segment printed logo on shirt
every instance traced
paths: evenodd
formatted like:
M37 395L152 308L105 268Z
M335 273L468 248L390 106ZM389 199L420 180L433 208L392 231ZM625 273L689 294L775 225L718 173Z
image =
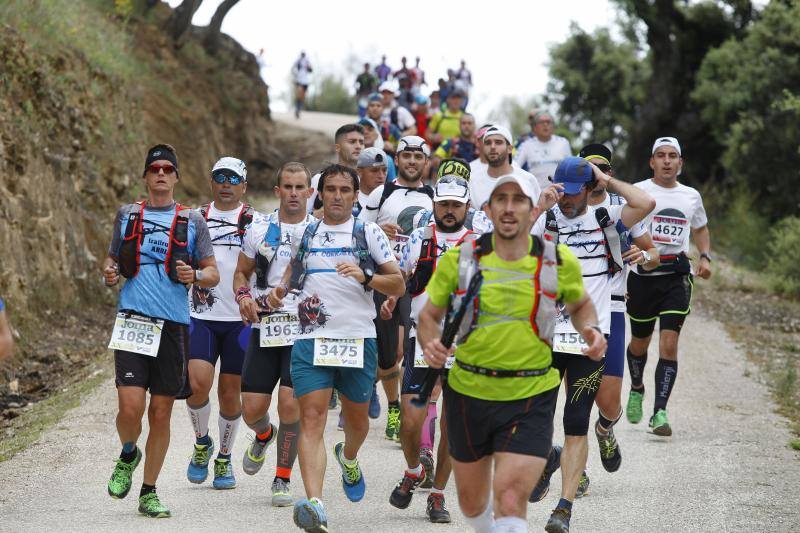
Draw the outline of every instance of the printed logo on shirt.
M218 297L215 293L213 288L204 288L194 285L192 288L192 311L196 313L203 313L211 310L218 298Z
M316 293L300 302L298 306L298 316L302 333L308 333L317 329L325 326L330 316L327 312L324 305Z

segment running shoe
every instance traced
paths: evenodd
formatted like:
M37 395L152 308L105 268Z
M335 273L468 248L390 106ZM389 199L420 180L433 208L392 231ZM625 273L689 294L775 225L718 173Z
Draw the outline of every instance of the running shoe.
M667 418L667 412L663 409L659 409L650 419L649 426L653 433L660 436L672 436L672 431Z
M379 419L381 412L381 407L379 397L377 392L376 383L374 383L373 386L372 396L371 397L368 410L368 414L369 418L374 419Z
M342 451L344 446L344 442L339 442L334 447L334 455L342 471L342 484L345 494L351 502L355 502L359 501L363 498L365 491L365 483L363 475L357 460L355 465L351 466L346 465L342 460Z
M614 433L613 428L609 429L608 433L604 434L599 431L599 422L595 424L595 431L598 442L601 460L603 466L607 472L616 472L620 467L622 458L620 453L619 446Z
M569 533L569 523L571 515L571 511L561 507L557 507L552 513L545 527L545 531L549 533Z
M388 440L399 441L400 419L400 410L399 406L395 406L389 405L387 413L387 422L385 432L385 438Z
M548 456L546 464L539 481L533 490L528 500L529 502L534 503L540 501L549 493L550 479L560 466L560 458L562 450L561 446L553 446Z
M643 416L642 406L643 398L643 394L635 391L636 390L630 390L629 396L626 408L626 415L629 422L637 425L641 420Z
M433 451L427 448L422 448L419 459L424 468L424 477L418 488L429 489L433 486L434 470Z
M196 484L201 484L207 479L208 473L208 468L210 457L213 453L214 449L214 443L209 435L210 444L206 445L194 444L193 452L187 470L187 477L190 482Z
M340 431L343 431L344 429L344 419L343 414L344 413L340 412L337 425L337 429Z
M163 518L170 517L171 515L170 511L160 503L158 496L154 491L139 497L139 505L138 510L140 513L152 518Z
M425 477L424 466L420 475L413 475L406 471L404 472L404 476L391 493L389 501L392 506L401 509L406 509L409 505L412 499L414 491Z
M290 489L290 483L280 478L275 478L272 484L271 490L272 494L272 499L271 503L273 507L285 507L293 504L293 500Z
M590 495L589 494L589 490L590 480L586 471L584 469L579 480L579 484L576 490L575 499Z
M214 473L213 488L220 490L236 488L236 481L233 472L231 462L229 458L219 458L219 457L214 460Z
M266 449L275 441L278 432L276 426L271 423L271 433L270 438L266 441L262 441L254 436L251 443L246 450L243 459L242 467L244 472L249 475L254 475L260 470L263 465L265 459Z
M132 481L132 476L133 472L141 461L142 455L141 451L137 445L136 450L136 455L134 459L131 463L126 463L121 459L117 459L115 467L109 480L107 489L109 494L112 498L121 499L126 497L131 487Z
M338 394L336 389L332 389L331 397L330 398L328 408L330 410L332 410L336 408L338 404Z
M445 505L445 498L443 494L430 494L428 497L426 509L426 514L431 523L450 523L451 519L450 514Z
M304 498L295 503L293 513L294 522L296 526L308 533L328 533L326 513L322 505L315 501Z

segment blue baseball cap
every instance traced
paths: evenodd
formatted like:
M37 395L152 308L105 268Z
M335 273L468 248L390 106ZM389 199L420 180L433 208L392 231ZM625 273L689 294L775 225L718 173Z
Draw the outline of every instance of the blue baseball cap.
M571 156L565 158L559 163L557 168L553 177L553 183L559 183L564 185L564 194L571 195L579 194L584 185L594 179L593 170L588 162L582 158Z

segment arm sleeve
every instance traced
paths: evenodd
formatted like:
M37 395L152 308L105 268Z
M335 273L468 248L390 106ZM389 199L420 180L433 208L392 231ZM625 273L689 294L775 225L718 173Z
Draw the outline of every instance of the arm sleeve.
M707 215L703 203L702 198L699 193L695 191L696 197L695 201L697 206L693 214L690 222L692 228L701 228L707 225L708 223Z
M367 223L365 228L367 241L369 247L370 255L378 266L395 260L389 241L382 229L374 223Z
M560 263L557 268L558 274L558 299L566 303L574 303L580 300L584 293L583 280L579 261L566 245L558 244L558 254L560 259Z
M645 225L643 221L641 221L633 226L630 230L630 234L631 238L638 238L648 233L647 227Z
M438 307L447 307L451 294L458 288L458 260L460 251L458 247L449 249L439 260L437 266L426 288L426 292L432 304Z
M194 254L196 259L202 260L215 255L209 231L205 219L195 211L191 211L190 215L195 227L195 247Z
M108 255L115 258L118 258L118 253L122 238L121 236L122 228L121 229L123 215L124 211L124 207L121 207L117 212L114 221L112 239L108 251Z

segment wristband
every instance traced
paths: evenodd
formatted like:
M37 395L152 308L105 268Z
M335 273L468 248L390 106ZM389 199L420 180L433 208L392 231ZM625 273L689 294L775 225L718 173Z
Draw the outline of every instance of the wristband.
M237 289L235 300L238 305L244 298L248 298L252 299L251 291L249 287L244 286Z
M589 327L597 331L600 335L604 335L604 334L601 328L597 325L591 325L587 327Z
M700 259L705 258L710 264L712 261L712 260L711 256L707 253L704 252L700 254Z

